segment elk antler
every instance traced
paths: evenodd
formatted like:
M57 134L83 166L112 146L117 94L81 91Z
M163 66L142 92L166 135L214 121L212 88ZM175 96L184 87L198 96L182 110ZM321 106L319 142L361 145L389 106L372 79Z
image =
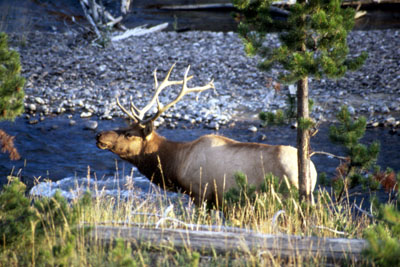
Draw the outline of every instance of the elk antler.
M161 84L158 83L157 74L157 69L155 69L153 73L155 82L154 86L156 91L150 101L143 109L139 109L133 104L132 97L130 97L130 112L123 107L120 103L117 96L117 104L121 109L125 113L132 119L137 123L145 124L149 122L153 122L164 112L169 108L177 103L185 94L193 92L201 92L211 88L215 89L214 85L212 80L204 86L189 88L187 86L187 82L194 77L192 76L187 76L190 69L190 64L186 69L183 80L175 81L169 81L170 75L175 65L173 64L167 74L165 78ZM174 100L164 106L160 102L158 97L162 90L169 86L174 85L179 85L182 84L182 89ZM157 113L147 120L143 120L144 117L147 111L148 112L155 102L157 103Z

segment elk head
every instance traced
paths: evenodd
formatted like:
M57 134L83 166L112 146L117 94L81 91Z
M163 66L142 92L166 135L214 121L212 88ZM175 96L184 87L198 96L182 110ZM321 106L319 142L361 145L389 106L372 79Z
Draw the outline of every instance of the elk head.
M112 131L108 131L102 132L97 135L97 146L102 149L107 149L118 155L124 159L130 159L143 153L146 147L156 147L159 140L154 138L154 130L153 123L159 116L169 108L177 103L186 94L193 92L201 92L208 89L215 88L212 80L204 86L189 88L187 86L187 82L194 77L192 76L187 77L191 66L188 66L184 74L183 80L173 81L168 80L175 65L174 63L168 72L164 80L159 84L157 77L157 70L153 72L155 83L155 92L149 103L142 109L137 108L134 104L131 97L130 102L130 112L122 106L118 98L116 100L118 107L134 121L129 127ZM158 97L162 90L173 85L182 85L181 90L173 101L165 105L160 102ZM157 112L151 117L145 119L145 115L156 102L157 106Z

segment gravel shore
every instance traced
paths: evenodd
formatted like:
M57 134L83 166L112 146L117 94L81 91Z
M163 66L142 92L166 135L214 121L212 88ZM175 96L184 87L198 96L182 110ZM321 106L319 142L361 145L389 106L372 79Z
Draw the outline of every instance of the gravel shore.
M211 79L215 81L216 91L207 91L202 93L197 102L194 95L188 96L158 119L158 123L174 128L181 122L196 124L215 129L237 120L255 120L259 111L272 111L285 108L288 86L282 86L278 92L273 88L280 69L274 69L270 72L260 72L256 66L259 59L247 57L243 49L243 45L236 33L196 32L183 33L169 32L160 32L112 43L105 48L93 46L74 32L58 33L36 32L30 33L23 37L12 35L11 46L21 54L22 74L27 80L25 101L27 117L32 124L52 114L76 113L91 120L108 119L123 115L115 103L115 97L120 97L122 103L127 107L131 95L135 104L140 107L144 106L152 95L154 82L152 73L157 67L159 80L163 79L166 73L173 63L177 63L170 79L182 79L185 68L191 66L190 74L194 76L189 86L202 85ZM364 66L356 72L348 72L345 77L339 80L310 80L310 96L315 102L312 117L321 121L333 121L336 113L345 103L355 116L362 115L366 116L370 125L384 124L391 127L400 127L400 30L391 30L353 31L348 38L350 50L355 53L368 52L369 56ZM161 102L165 103L172 100L178 89L173 90L167 89L160 97ZM271 34L269 40L271 47L278 45L277 36Z

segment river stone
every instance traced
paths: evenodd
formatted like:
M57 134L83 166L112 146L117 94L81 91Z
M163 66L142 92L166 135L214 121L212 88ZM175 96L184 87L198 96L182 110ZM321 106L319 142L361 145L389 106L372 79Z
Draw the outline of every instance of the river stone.
M375 121L377 122L373 122L371 125L371 126L376 128L377 127L379 126L379 122Z
M386 123L391 124L395 123L396 119L393 117L387 117L385 120Z
M32 103L33 104L30 104L27 106L30 111L35 112L37 108L36 109L36 105Z
M397 133L397 129L393 128L392 127L389 131L389 132L391 135L395 135Z
M210 129L217 130L219 130L220 127L218 123L214 121L213 121L211 122L206 126Z
M80 115L81 118L88 118L92 116L93 115L92 112L88 112L90 111L86 112L82 112Z
M174 109L170 109L171 117L176 120L175 112L179 111L182 119L186 113L192 118L200 118L198 122L205 126L210 119L222 126L225 122L220 113L226 114L229 121L241 118L253 120L252 115L262 110L273 112L279 108L285 109L286 95L296 91L295 86L281 85L278 91L275 83L281 71L279 67L272 68L269 74L271 81L266 81L265 76L257 67L259 57L248 58L243 50L243 44L236 32L218 33L198 31L183 32L158 32L138 38L130 38L102 49L93 46L85 40L75 41L76 35L67 36L59 33L53 33L48 39L48 33L32 32L29 37L30 45L21 50L21 63L24 67L23 74L27 78L26 95L26 111L32 113L40 111L41 106L46 105L51 112L59 114L65 112L60 108L68 108L68 112L90 112L99 116L106 115L100 109L106 107L110 110L109 116L118 117L126 116L116 106L115 97L119 96L122 104L129 109L129 96L133 96L133 102L141 108L151 99L154 92L152 87L154 83L152 72L157 66L159 82L163 80L170 66L179 59L170 80L181 80L187 64L192 66L189 74L195 77L189 83L189 87L202 86L212 78L215 79L216 93L210 89L201 94L197 103L193 94L185 97ZM400 29L384 29L386 30L353 31L349 34L348 41L351 51L362 46L370 55L361 69L345 75L341 80L320 79L310 79L310 96L322 109L310 114L319 121L322 117L333 122L336 118L336 111L346 102L354 108L355 116L366 115L368 108L372 121L384 122L385 117L377 117L389 109L387 116L393 116L398 121L400 116L394 111L400 111L400 94L398 67L398 39L400 35ZM164 105L174 99L180 87L164 90L160 95L160 100ZM279 41L277 34L269 34L266 45L275 48ZM35 112L29 109L30 104L36 105ZM42 47L57 47L54 51ZM48 66L54 66L54 70L49 71ZM159 53L152 53L154 46ZM164 55L161 63L160 54ZM17 35L10 37L17 39ZM199 112L204 108L206 112ZM214 118L209 114L218 116Z
M85 121L84 128L84 129L89 130L93 130L97 129L98 125L98 122L97 121L90 120L86 122Z
M41 105L45 104L45 102L42 98L38 97L35 97L35 101L36 103Z
M352 106L348 106L348 110L350 115L355 115L356 112L354 107Z
M257 130L258 130L256 126L252 125L254 126L251 126L247 129L252 132L257 132Z

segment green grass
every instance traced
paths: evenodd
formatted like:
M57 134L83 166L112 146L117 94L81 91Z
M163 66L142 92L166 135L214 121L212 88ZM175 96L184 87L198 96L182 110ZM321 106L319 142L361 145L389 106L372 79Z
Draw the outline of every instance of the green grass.
M298 202L296 191L283 186L271 175L266 181L261 192L250 190L239 192L239 199L233 200L228 197L223 208L223 215L217 211L207 209L206 204L199 207L184 205L178 201L174 201L172 210L171 202L161 194L144 200L134 193L127 199L103 195L100 188L90 194L85 194L69 203L59 194L49 198L26 197L25 186L15 178L10 179L10 184L3 189L0 199L0 231L1 237L0 266L50 266L54 265L73 266L231 266L279 266L283 264L303 265L314 264L322 264L325 260L315 255L303 258L297 255L284 259L273 256L269 251L233 251L224 253L195 251L188 245L183 248L176 248L172 245L164 246L155 246L151 244L127 243L117 237L113 242L108 243L96 238L96 233L90 234L97 225L146 227L177 228L185 228L185 225L199 225L203 227L220 226L240 227L267 234L283 234L307 236L356 238L362 238L364 230L371 224L371 219L363 215L355 218L352 213L352 204L345 200L339 205L333 202L328 192L321 190L315 193L317 203L314 207ZM281 209L285 212L275 216ZM134 189L134 185L127 185L130 189Z

